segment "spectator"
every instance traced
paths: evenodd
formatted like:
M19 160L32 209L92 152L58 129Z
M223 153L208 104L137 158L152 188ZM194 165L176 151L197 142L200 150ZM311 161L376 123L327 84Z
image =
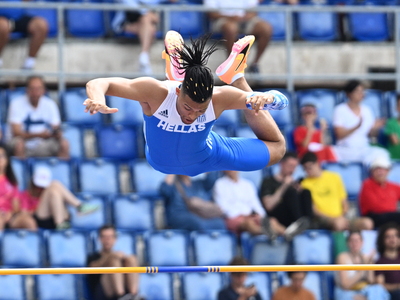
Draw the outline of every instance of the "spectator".
M306 276L306 272L300 271L295 272L288 272L287 274L291 281L290 285L281 287L277 289L273 296L272 300L285 300L289 299L304 300L315 300L315 297L313 293L307 289L303 287L303 283Z
M294 172L299 163L299 160L296 154L292 152L287 152L280 162L280 168L279 173L263 179L260 195L263 205L267 212L270 220L277 223L276 227L280 231L276 233L282 235L287 235L287 228L292 224L298 225L295 233L303 229L307 229L313 216L311 195L309 190L301 188L299 184L293 177Z
M208 15L211 21L211 32L222 32L223 37L226 41L225 45L228 52L228 57L234 43L237 39L239 34L254 35L257 42L257 51L253 61L248 70L251 73L259 73L259 60L267 47L272 35L272 26L262 19L258 17L256 11L249 12L245 9L254 8L258 5L258 0L247 0L243 1L229 0L222 1L212 0L206 0L202 3L207 7L213 9Z
M311 152L307 152L301 160L301 163L307 175L307 176L301 183L302 187L310 190L313 204L313 210L318 226L322 228L340 231L351 229L362 230L369 230L373 229L373 222L370 218L366 217L357 218L350 220L345 216L348 208L347 194L340 175L336 173L322 169L315 153Z
M335 289L335 300L389 300L391 295L379 284L375 284L373 271L338 271L337 281ZM351 231L347 238L347 244L349 251L340 253L337 258L337 264L368 264L372 263L374 253L370 256L365 256L361 251L363 243L361 232L357 231Z
M0 56L2 53L4 48L9 40L10 34L16 32L29 35L30 37L28 55L21 68L29 70L35 68L36 58L39 50L46 38L48 33L48 23L44 18L25 14L23 8L16 8L8 9L2 8L0 11ZM0 69L3 65L3 61L0 57Z
M160 192L166 202L166 211L167 227L174 229L182 229L191 231L196 230L225 230L226 228L222 216L222 212L216 204L211 201L211 197L210 190L214 182L209 174L204 180L192 180L190 176L182 175L167 175L160 188Z
M69 158L69 144L62 136L60 126L61 122L59 110L55 102L45 95L45 84L43 78L36 76L31 76L27 82L27 94L15 99L11 102L8 114L8 122L11 129L12 138L9 144L15 156L22 158L29 156L43 157L50 156L57 156L61 158Z
M257 195L257 190L254 184L247 179L241 178L238 171L224 171L224 176L220 178L215 182L214 189L214 199L215 201L221 209L225 216L226 227L233 232L238 234L245 231L249 232L254 235L258 235L264 233L262 218L266 216L265 210L263 208ZM274 232L278 232L276 224L271 221L271 228Z
M348 98L348 102L337 105L334 110L334 115L333 124L337 142L334 148L338 161L343 162L362 162L366 165L370 164L374 158L380 156L389 157L389 153L385 149L375 146L371 146L369 142L369 137L376 138L380 130L384 125L385 121L382 119L375 119L373 113L369 107L362 104L364 96L364 87L360 81L353 80L348 83L344 89Z
M377 241L377 247L380 257L376 262L376 264L400 264L400 240L399 235L400 233L398 225L395 223L388 223L384 225L379 229ZM392 300L400 300L400 269L395 271L375 271L376 282L383 285L387 290L390 294Z
M112 299L119 300L136 300L143 299L138 295L139 283L139 274L135 273L121 274L116 273L114 274L98 274L88 275L87 279L90 291L94 299L99 300L108 300ZM117 239L117 234L113 225L104 225L98 230L101 249L99 252L95 252L88 256L87 266L92 267L137 267L138 263L137 258L133 255L128 255L120 251L114 251L113 248Z
M83 203L78 199L61 183L52 179L51 170L45 167L37 167L35 169L28 189L20 194L21 206L22 210L30 213L31 217L30 219L26 218L25 223L23 228L33 229L34 230L38 227L46 229L63 229L71 227L68 221L69 217L69 214L66 206L67 204L77 208L79 214L87 214L96 211L99 207L95 205L87 203Z
M400 159L400 94L398 94L396 98L398 117L396 118L391 118L388 120L384 129L385 134L389 136L388 150L390 154L392 159Z
M370 217L374 221L375 227L379 227L387 222L395 222L400 225L400 212L398 212L397 207L400 200L400 185L388 181L388 175L390 170L391 164L389 160L383 157L379 157L374 160L370 166L370 177L364 180L359 197L361 215Z
M327 135L329 135L327 122L323 119L319 119L319 123L320 127L319 130L316 126L316 122L318 121L318 117L316 108L314 104L304 104L301 109L301 114L303 125L297 126L294 131L294 140L297 152L300 158L307 152L310 151L315 152L317 155L320 162L327 161L333 162L336 161L336 158L333 151L330 146L327 145Z
M245 284L247 277L247 272L231 272L230 275L230 284L218 292L218 300L260 300L262 299L257 290L257 287L253 284L246 286ZM247 260L243 258L239 257L234 257L228 265L234 266L241 265L247 265L249 264Z

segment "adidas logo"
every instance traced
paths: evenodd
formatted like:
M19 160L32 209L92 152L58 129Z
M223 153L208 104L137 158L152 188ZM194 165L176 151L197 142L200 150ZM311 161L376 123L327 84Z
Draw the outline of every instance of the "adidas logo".
M168 118L168 109L167 109L163 111L158 112L160 113L158 114L164 117Z

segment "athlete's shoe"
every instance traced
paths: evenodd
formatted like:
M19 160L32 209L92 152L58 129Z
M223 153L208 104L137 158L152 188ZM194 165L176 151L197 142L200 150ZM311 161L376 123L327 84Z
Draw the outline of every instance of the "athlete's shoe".
M177 68L180 64L180 59L178 54L176 50L178 49L182 49L183 45L183 39L181 35L175 31L171 30L166 33L164 42L165 46L165 51L164 49L162 53L162 57L166 62L166 77L170 80L179 81L183 81L185 74L179 74L183 71Z
M231 53L227 60L224 62L217 68L216 73L223 82L230 84L239 78L244 76L244 70L247 66L246 62L249 51L251 47L255 40L255 37L251 34L240 39L233 45Z

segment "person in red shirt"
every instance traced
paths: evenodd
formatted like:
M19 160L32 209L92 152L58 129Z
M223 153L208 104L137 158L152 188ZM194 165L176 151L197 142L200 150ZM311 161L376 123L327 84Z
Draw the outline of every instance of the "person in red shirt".
M335 162L336 160L335 154L330 146L326 145L326 132L328 128L326 121L324 119L320 119L319 122L320 128L318 129L315 124L316 124L318 117L316 108L314 104L304 104L301 109L301 116L303 121L303 125L297 126L294 131L294 141L295 145L299 158L302 158L303 155L309 151L314 152L317 156L320 162L324 161Z
M390 161L385 158L379 157L373 161L370 166L370 177L364 181L359 196L360 210L362 215L370 217L374 222L376 228L388 222L394 222L400 225L400 213L397 209L398 202L400 199L400 185L388 181L388 176L391 165Z

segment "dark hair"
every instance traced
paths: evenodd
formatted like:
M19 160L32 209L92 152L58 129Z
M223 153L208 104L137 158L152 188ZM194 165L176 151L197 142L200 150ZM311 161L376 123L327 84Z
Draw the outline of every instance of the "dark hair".
M360 85L362 85L361 81L355 79L348 81L344 88L344 92L345 90L346 94L348 94L352 92Z
M314 152L310 152L310 151L306 153L305 153L300 162L301 164L302 165L303 165L309 162L314 162L312 163L318 162L318 158L316 154Z
M305 271L288 271L287 274L289 278L292 278L293 275L299 273L304 273L306 276L307 272Z
M103 231L110 229L114 230L115 233L116 229L114 225L110 224L106 224L104 225L98 229L98 232L99 236L101 235Z
M284 155L282 159L281 158L281 162L283 162L290 158L298 159L298 155L295 152L291 151L287 151Z
M353 230L349 231L349 232L346 238L346 242L348 242L350 238L353 234L358 234L361 238L361 240L363 240L362 235L360 230Z
M216 43L215 41L207 50L205 48L211 34L208 34L194 40L191 38L191 44L189 45L184 44L182 49L176 48L176 50L181 59L181 66L177 66L185 75L182 85L182 91L190 97L194 101L198 103L202 103L210 99L213 93L214 79L212 72L206 65L211 54L217 50Z
M385 251L385 246L384 242L385 238L385 235L388 230L393 229L397 230L398 234L400 234L400 229L397 223L391 222L390 222L383 225L379 228L378 235L376 243L377 249L380 255L383 256L383 255Z
M9 151L7 147L2 143L0 143L0 148L4 149L6 155L7 161L7 165L5 171L5 175L7 179L13 186L17 186L18 184L16 177L13 171L11 160L11 156Z

